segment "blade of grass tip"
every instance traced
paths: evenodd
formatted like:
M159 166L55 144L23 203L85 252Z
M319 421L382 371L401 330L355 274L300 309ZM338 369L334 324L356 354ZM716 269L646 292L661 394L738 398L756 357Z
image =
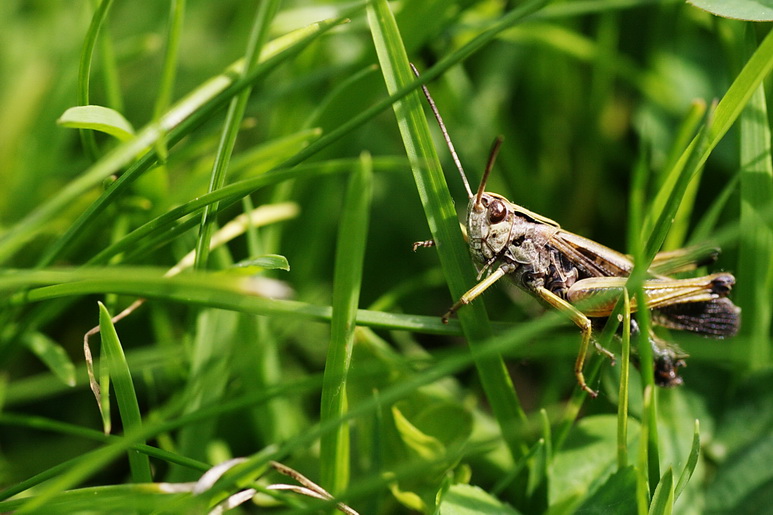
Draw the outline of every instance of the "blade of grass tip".
M340 420L347 410L347 380L352 354L367 237L372 187L372 168L369 154L363 154L360 167L352 173L348 184L337 238L331 325L331 337L326 361L321 400L321 423ZM341 494L349 484L350 443L349 426L343 422L337 429L323 436L320 442L321 484L334 494Z
M758 369L769 365L771 344L770 331L773 306L770 293L773 288L773 226L766 214L773 203L773 165L771 153L771 137L764 86L760 85L756 89L749 103L741 114L740 133L740 182L741 200L738 269L738 289L736 297L743 310L744 323L741 330L748 339L747 364L750 369ZM753 27L747 26L744 46L751 49L755 43Z
M100 30L103 25L113 0L103 0L98 6L93 16L85 38L80 61L78 76L78 96L77 101L79 105L90 105L89 94L91 65ZM91 160L96 162L99 158L99 152L94 135L93 131L89 130L80 130L81 139L84 149Z
M394 108L399 127L432 235L437 245L440 260L453 297L458 299L475 281L469 255L463 240L450 194L434 147L418 93L414 92L395 104ZM484 390L496 417L504 438L515 459L526 451L517 430L526 419L501 356L484 359L475 357L477 349L492 333L482 298L459 311L459 318L470 345ZM385 0L373 0L368 3L367 13L380 65L390 95L414 80L394 17Z
M678 209L673 223L664 243L664 249L673 249L683 247L689 230L691 217L700 184L703 167L693 176L689 183L683 199ZM676 156L676 150L685 148L689 141L689 134L694 134L707 110L706 101L694 101L677 134L672 154ZM667 192L666 187L660 191Z
M110 314L100 301L99 305L100 317L100 329L102 337L102 348L105 353L113 384L122 425L125 431L140 431L142 427L142 420L136 394L127 362ZM129 449L128 454L130 467L133 481L137 483L145 483L153 481L148 456Z
M223 187L234 146L252 90L252 86L248 86L235 97L230 103L214 162L208 192L214 191ZM243 75L246 76L255 69L259 62L262 47L267 39L270 25L279 5L279 0L269 0L258 3L257 10L248 42L244 60L245 64ZM201 223L196 248L196 259L194 265L194 269L203 269L207 267L211 237L214 230L215 219L218 209L218 203L206 205L201 217Z
M696 467L700 453L701 440L700 439L700 424L697 418L694 425L694 434L690 452L686 463L675 488L674 495L674 502L678 499L692 476Z
M170 142L177 142L206 120L228 100L287 60L295 56L328 30L346 21L344 18L320 22L280 37L265 60L248 75L240 79L233 77L241 68L238 61L223 73L206 82L178 102L157 122L150 123L138 132L135 138L116 147L63 188L52 198L32 211L0 237L0 263L5 262L46 226L50 219L88 190L100 184L104 178L111 175L141 156L138 162L118 178L113 185L72 224L65 234L46 251L40 261L39 266L46 266L62 253L82 231L84 226L99 219L99 214L136 179L156 162L155 144L158 138L167 137Z
M633 226L638 229L632 234L650 234L656 220L665 207L669 196L684 169L685 162L683 153L700 129L701 124L705 119L707 106L704 101L695 101L679 128L677 134L661 172L662 177L659 177L656 185L658 189L655 197L652 201L647 215L639 225ZM649 126L644 126L643 131L647 130ZM640 152L645 145L641 145ZM640 215L644 216L644 210ZM645 155L641 154L643 160Z
M550 485L553 456L552 447L552 435L550 418L546 410L542 408L539 413L542 436L540 440L543 444L541 451L529 464L530 471L529 472L528 491L530 502L534 505L548 505L548 485Z

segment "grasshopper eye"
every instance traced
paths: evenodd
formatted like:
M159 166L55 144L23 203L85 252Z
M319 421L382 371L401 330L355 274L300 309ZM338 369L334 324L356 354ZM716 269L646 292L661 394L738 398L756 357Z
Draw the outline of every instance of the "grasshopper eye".
M507 211L505 204L499 200L495 200L490 204L488 208L489 216L489 222L493 224L499 223L506 217Z

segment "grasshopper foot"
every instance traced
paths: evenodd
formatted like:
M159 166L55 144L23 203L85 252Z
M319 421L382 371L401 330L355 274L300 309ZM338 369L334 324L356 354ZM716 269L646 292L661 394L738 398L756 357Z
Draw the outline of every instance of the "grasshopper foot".
M434 240L426 240L424 241L420 241L414 242L412 248L414 252L420 247L425 248L436 246Z

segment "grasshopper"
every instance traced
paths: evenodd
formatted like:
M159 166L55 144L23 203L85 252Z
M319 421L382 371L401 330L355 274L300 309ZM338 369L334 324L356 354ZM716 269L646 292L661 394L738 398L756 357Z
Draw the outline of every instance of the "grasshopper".
M502 278L506 278L547 305L564 313L580 328L582 337L574 371L579 386L594 398L598 394L586 384L583 371L591 340L599 352L614 360L614 355L593 339L593 331L602 328L611 314L633 268L633 262L630 257L591 240L562 229L558 223L512 202L499 194L484 191L502 141L501 137L495 140L479 188L473 193L439 112L426 86L422 88L465 186L469 201L466 216L466 232L471 255L479 271L478 283L463 295L442 317L444 324L460 308L470 303ZM740 309L727 297L735 281L730 273L719 273L693 278L673 278L669 274L691 269L715 260L719 250L714 249L700 262L690 259L691 252L684 250L659 253L654 259L643 286L644 297L653 323L669 329L684 330L708 337L721 338L736 335L740 322ZM650 330L649 338L655 361L655 382L661 386L676 386L683 382L677 371L687 356L681 349L659 338ZM434 240L416 242L413 248L434 246ZM631 319L631 334L638 334L638 325ZM631 311L639 309L632 298Z

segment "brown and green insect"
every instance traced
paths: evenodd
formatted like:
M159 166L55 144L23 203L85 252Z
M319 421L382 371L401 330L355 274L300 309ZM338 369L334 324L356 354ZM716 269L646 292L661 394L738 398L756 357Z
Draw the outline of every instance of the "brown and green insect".
M582 339L574 370L578 385L592 396L598 395L586 383L582 372L591 341L600 352L614 360L613 354L593 340L593 329L603 328L633 268L631 258L596 242L562 229L556 222L511 202L501 195L485 191L485 186L501 144L501 137L495 141L479 187L473 194L441 117L427 88L422 88L440 127L468 194L469 202L466 217L466 232L471 254L479 270L478 283L461 297L442 318L445 323L461 307L473 301L501 278L506 278L547 305L566 314L581 329ZM668 275L714 261L719 251L714 250L700 262L683 260L690 252L683 250L660 253L655 258L642 288L653 323L666 328L689 331L706 337L721 338L736 335L740 322L740 309L727 297L735 281L734 276L726 272L693 278L673 278ZM655 382L661 386L674 386L683 383L677 372L687 354L650 332L649 337L655 360ZM430 240L414 244L414 248L433 246L434 242ZM638 334L636 322L631 320L631 333ZM631 311L636 311L638 305L632 300Z

